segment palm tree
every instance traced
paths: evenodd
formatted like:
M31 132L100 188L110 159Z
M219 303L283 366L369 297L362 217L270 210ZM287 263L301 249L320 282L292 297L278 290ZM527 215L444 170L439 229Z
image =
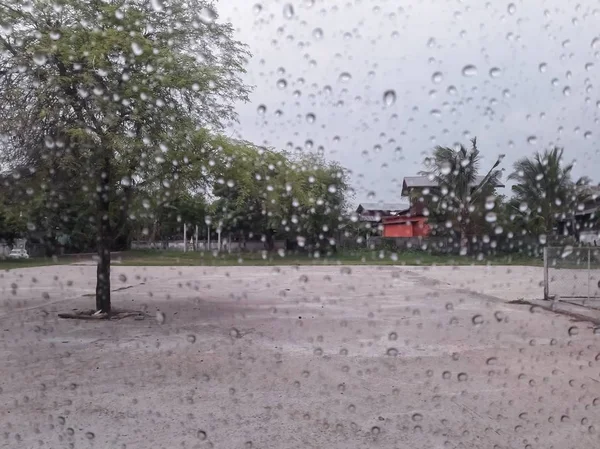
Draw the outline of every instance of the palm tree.
M435 180L439 188L436 194L439 198L434 212L444 217L446 222L450 221L453 227L457 225L460 235L460 244L462 252L467 250L469 228L473 228L474 214L482 215L483 205L486 198L495 194L495 188L499 183L501 171L497 169L505 155L500 155L490 170L483 177L479 175L479 171L481 158L475 137L469 150L462 145L456 149L438 146L434 149L432 157L426 158L425 165L426 169L420 173L427 175L431 180Z
M514 197L519 203L519 211L525 218L527 223L537 223L536 231L542 234L550 234L558 218L565 213L572 207L575 196L575 185L571 179L571 172L574 164L563 164L563 149L556 147L543 153L537 152L531 157L525 157L517 161L514 165L514 171L508 178L517 182L512 188Z

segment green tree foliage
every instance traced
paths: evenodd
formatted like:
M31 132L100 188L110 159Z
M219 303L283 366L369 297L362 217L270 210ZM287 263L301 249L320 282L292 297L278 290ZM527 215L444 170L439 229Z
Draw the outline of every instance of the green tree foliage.
M573 164L566 164L563 159L564 149L555 148L541 152L537 152L531 157L525 157L517 161L514 165L514 171L508 178L517 182L512 188L514 196L515 219L521 222L523 227L533 234L540 235L550 235L558 219L573 210L577 197L571 175Z
M274 238L287 240L289 249L295 246L317 248L330 248L335 245L338 228L347 206L349 190L347 174L338 164L326 161L314 154L292 155L254 146L244 142L232 142L221 139L217 178L213 190L216 200L213 205L215 213L214 224L242 241L251 236L261 236L267 249L272 249Z
M38 175L36 193L43 196L42 202L52 205L77 192L72 204L89 204L89 220L95 225L99 258L96 302L97 310L110 311L110 248L125 226L137 190L156 193L157 185L166 188L184 179L204 180L202 167L208 158L203 151L207 135L203 128L215 129L235 118L233 102L247 97L248 90L239 77L248 54L244 46L232 39L232 26L218 23L216 14L210 3L202 0L153 2L133 0L125 3L115 0L81 2L73 0L56 3L39 0L28 2L6 0L0 4L3 31L0 35L0 135L5 136L1 161L13 170L26 168ZM59 219L68 218L61 213L57 212Z
M473 138L471 149L461 146L456 149L438 146L433 150L433 154L425 159L424 163L425 169L421 173L427 176L437 184L436 188L420 194L418 201L423 201L430 216L430 223L434 228L434 232L438 235L458 234L460 239L460 246L463 251L467 250L468 237L482 234L486 222L494 222L496 218L494 211L496 188L500 181L501 171L497 169L503 157L502 155L484 177L479 176L481 154L477 147L477 141Z

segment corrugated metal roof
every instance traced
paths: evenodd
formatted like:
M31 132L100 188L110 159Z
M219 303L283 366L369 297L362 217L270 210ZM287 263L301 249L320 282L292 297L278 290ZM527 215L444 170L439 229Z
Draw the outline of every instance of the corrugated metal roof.
M438 185L437 180L430 180L428 176L414 176L412 177L405 177L403 182L403 186L402 195L406 195L408 192L405 190L413 188L428 188L437 187ZM474 181L471 185L476 186L480 184L484 180L485 176L477 176ZM501 182L496 183L496 187L506 187Z
M415 176L411 177L405 177L403 182L408 188L421 187L425 188L426 187L433 187L437 186L436 179L430 180L428 176Z
M357 210L368 211L397 211L404 210L409 208L409 203L362 203L358 206Z

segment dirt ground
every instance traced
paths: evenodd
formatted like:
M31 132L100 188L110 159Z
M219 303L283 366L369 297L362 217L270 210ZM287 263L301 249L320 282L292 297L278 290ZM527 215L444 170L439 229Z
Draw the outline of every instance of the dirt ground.
M0 359L0 446L8 448L272 448L600 448L600 343L591 324L508 301L541 296L542 268L506 267L218 267L113 267L113 304L117 309L145 310L146 319L127 318L119 321L83 321L58 319L57 313L94 307L95 266L69 266L22 269L0 273Z

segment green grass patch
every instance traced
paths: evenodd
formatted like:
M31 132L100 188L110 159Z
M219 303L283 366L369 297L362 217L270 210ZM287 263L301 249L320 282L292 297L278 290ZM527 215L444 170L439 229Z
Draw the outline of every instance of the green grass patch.
M59 265L73 262L70 260L68 261L59 259L47 258L39 257L41 258L17 259L0 259L0 270L9 270L23 268L37 267L44 266Z

